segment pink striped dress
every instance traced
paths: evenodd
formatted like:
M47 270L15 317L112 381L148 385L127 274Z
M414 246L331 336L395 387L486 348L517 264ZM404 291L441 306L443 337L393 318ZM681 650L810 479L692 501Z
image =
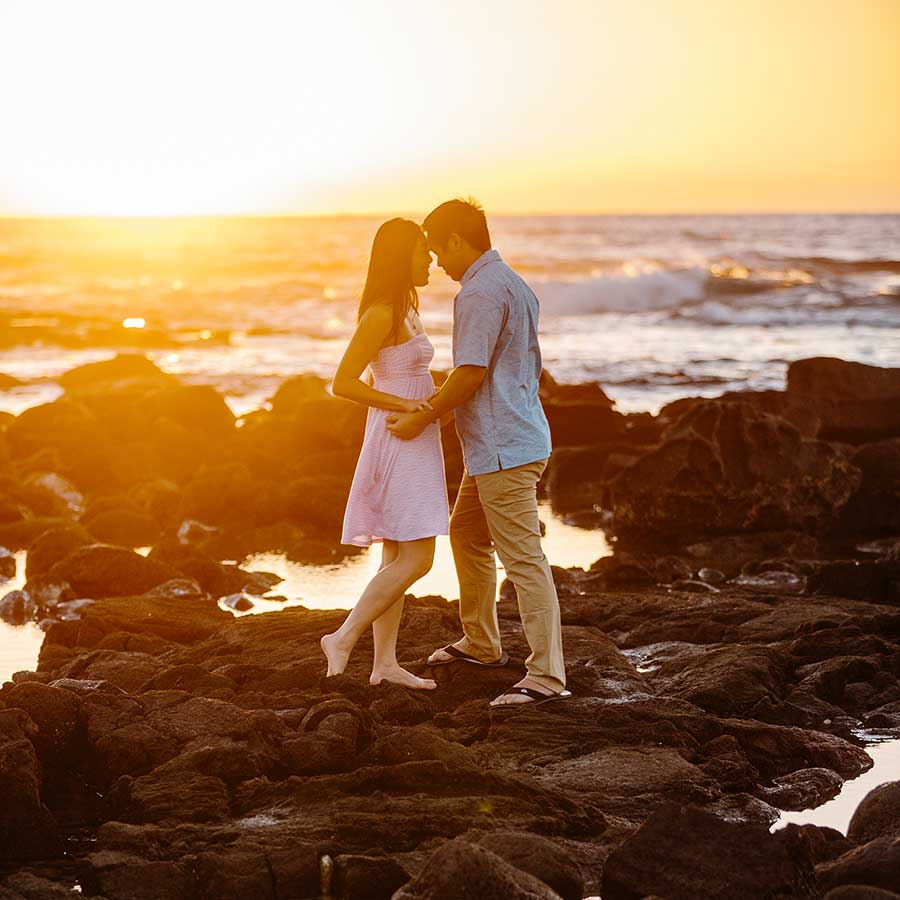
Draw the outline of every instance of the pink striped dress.
M431 424L415 439L403 440L394 436L386 427L386 419L391 412L369 407L365 436L355 472L344 516L342 543L364 547L382 540L407 541L449 533L449 511L439 424ZM428 368L435 351L426 334L422 333L400 344L382 348L370 364L376 389L408 399L424 399L434 393L435 386Z

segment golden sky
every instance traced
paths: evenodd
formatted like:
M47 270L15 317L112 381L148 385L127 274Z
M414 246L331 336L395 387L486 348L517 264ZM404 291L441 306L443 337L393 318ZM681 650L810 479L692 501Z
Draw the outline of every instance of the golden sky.
M426 211L448 196L475 194L491 212L609 212L841 210L900 210L900 0L456 0L447 4L429 0L151 0L0 0L0 214L88 214L327 213Z

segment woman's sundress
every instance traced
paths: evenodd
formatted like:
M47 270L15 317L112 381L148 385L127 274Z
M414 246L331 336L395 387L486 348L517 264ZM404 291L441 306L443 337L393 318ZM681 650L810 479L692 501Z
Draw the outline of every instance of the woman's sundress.
M419 436L411 440L399 439L387 429L386 420L391 411L369 407L365 435L348 500L343 523L342 544L365 546L383 540L408 541L449 533L449 511L439 423L429 424ZM382 348L370 364L377 390L407 399L426 399L434 393L435 386L428 367L435 351L426 334L421 333L400 344Z

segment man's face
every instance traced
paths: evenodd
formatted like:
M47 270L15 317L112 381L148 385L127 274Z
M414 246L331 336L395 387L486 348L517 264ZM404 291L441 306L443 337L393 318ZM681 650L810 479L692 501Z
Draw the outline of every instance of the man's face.
M444 244L438 244L430 234L428 238L429 251L434 255L437 265L452 279L457 281L464 273L459 271L459 237L452 233Z

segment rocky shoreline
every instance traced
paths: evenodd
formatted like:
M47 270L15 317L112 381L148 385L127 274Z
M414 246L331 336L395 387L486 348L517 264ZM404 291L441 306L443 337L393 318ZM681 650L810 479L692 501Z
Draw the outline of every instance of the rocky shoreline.
M679 400L656 415L620 415L598 385L541 384L556 450L543 487L555 510L604 527L616 550L587 571L556 569L572 700L538 709L491 710L485 702L520 677L526 652L511 584L501 589L500 616L510 667L487 671L461 665L431 670L440 687L427 695L366 682L371 644L363 643L345 675L326 679L317 639L345 614L297 607L237 619L224 609L277 589L277 578L224 561L271 549L308 562L335 560L340 519L364 420L362 410L328 397L321 379L305 375L285 381L267 408L236 419L213 389L180 384L141 356L124 355L65 373L63 398L1 421L0 546L27 550L25 588L0 599L0 615L9 621L39 620L47 631L36 671L17 673L0 693L0 900L36 900L69 896L158 899L201 898L580 898L886 898L900 894L900 781L877 788L859 806L847 834L809 824L768 831L780 812L819 806L872 764L855 732L862 726L900 734L900 372L824 358L793 363L785 390ZM459 633L456 604L438 597L409 598L402 626L402 654L413 671L425 672L424 656ZM458 445L449 431L445 443L450 494L462 473Z

